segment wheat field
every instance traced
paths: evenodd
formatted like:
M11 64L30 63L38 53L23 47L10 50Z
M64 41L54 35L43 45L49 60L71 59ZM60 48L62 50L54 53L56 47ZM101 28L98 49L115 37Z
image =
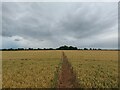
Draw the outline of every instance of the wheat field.
M51 88L54 82L54 74L56 71L59 65L60 61L60 52L55 53L52 51L4 51L3 54L3 74L2 72L3 80L3 88Z
M2 71L3 85L2 83L3 88L50 88L55 87L55 84L57 80L57 72L58 72L61 65L61 52L64 52L68 58L68 60L71 64L73 67L73 69L76 74L78 83L79 83L79 88L117 88L118 86L118 51L99 51L81 50L42 50L38 51L3 51L2 54L2 63L3 63L2 67L3 73Z
M76 72L79 85L79 87L84 88L117 88L118 86L118 51L64 51L66 54L73 67L75 72Z

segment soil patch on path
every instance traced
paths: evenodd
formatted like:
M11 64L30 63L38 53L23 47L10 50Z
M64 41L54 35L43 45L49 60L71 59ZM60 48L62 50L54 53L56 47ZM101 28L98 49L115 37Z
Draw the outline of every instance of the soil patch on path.
M78 85L76 79L76 75L73 71L73 67L71 65L68 61L68 59L64 52L62 52L62 65L61 70L58 77L58 81L57 88L77 88Z

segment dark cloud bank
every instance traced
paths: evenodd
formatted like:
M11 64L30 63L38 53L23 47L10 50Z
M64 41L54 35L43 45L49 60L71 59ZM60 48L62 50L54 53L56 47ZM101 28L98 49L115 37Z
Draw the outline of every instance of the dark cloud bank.
M69 45L76 46L79 48L87 47L102 48L118 48L118 11L118 4L116 3L73 3L67 2L69 3L62 2L64 3L56 3L50 2L42 3L27 3L23 2L19 3L11 2L13 3L4 2L2 6L2 28L3 48L10 48L10 47L14 48L23 47L27 48L31 47L36 48L40 47L41 48L50 48L50 47L54 48L58 47L62 45Z

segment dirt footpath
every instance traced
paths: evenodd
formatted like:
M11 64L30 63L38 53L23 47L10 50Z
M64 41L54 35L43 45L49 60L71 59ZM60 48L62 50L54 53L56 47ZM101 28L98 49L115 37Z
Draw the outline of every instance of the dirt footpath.
M62 52L62 60L63 64L62 62L62 67L58 77L58 81L57 88L76 88L78 84L77 84L75 72L74 74L73 69L71 65L68 61L68 59L64 52Z

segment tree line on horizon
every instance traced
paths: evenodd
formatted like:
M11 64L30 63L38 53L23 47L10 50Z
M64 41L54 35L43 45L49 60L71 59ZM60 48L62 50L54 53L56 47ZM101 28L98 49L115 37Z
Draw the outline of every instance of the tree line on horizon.
M99 48L98 49L94 48L86 48L80 49L76 47L72 46L68 46L64 45L65 46L60 46L60 47L55 49L53 48L42 48L44 49L39 48L35 49L36 48L26 48L28 49L24 48L19 48L15 49L11 48L7 49L2 49L2 51L11 51L24 50L103 50Z

